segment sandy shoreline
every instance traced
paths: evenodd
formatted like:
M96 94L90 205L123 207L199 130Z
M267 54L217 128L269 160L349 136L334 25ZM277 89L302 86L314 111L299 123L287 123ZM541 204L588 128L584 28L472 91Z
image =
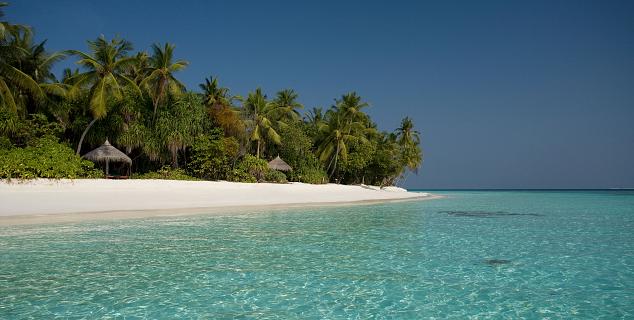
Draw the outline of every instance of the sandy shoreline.
M91 179L69 180L55 180L39 179L26 182L12 182L0 181L0 225L24 224L88 220L99 220L183 215L204 213L215 214L250 211L262 209L372 203L377 202L428 199L438 198L431 194L410 192L397 188L390 188L386 190L370 187L338 185L333 184L315 185L298 183L282 184L253 184L226 182L196 181L146 180L101 180Z

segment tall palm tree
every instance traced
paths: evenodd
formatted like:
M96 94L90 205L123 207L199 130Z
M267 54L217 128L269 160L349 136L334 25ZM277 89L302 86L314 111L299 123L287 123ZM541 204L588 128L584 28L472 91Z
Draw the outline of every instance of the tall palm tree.
M55 77L51 70L53 64L60 61L66 57L65 52L60 52L48 53L45 49L46 40L45 40L37 44L33 44L32 33L26 33L21 35L21 37L15 39L15 44L21 48L24 53L17 62L19 65L19 69L27 74L34 80L39 83L47 81L54 81Z
M399 146L401 150L401 160L404 166L411 171L415 171L422 164L422 152L420 148L420 132L414 130L414 123L410 117L405 117L402 121L400 127L396 129L396 142Z
M416 144L420 144L420 132L415 130L414 129L414 125L413 121L410 117L406 117L402 119L400 127L396 129L397 139L398 143L402 146Z
M6 110L12 114L17 115L18 111L18 104L16 101L20 92L29 92L35 99L40 100L44 98L44 93L38 83L27 74L19 69L19 61L29 53L19 46L18 40L31 34L30 28L22 25L12 24L6 21L0 21L0 110ZM1 8L7 6L3 1L0 5L0 19L5 15Z
M367 115L361 110L369 106L369 103L362 102L362 98L355 92L351 92L346 94L345 94L338 100L336 100L335 110L340 113L341 113L343 117L347 119L348 123L351 123L355 121L362 121L367 122Z
M147 70L147 77L141 82L140 86L148 91L152 99L153 105L153 118L155 119L158 106L165 98L167 94L177 95L185 90L185 86L174 77L173 73L184 69L189 63L184 60L174 61L173 53L175 46L166 42L162 48L157 44L152 45L153 54L149 59L149 67Z
M125 72L124 75L129 78L135 81L136 85L140 85L147 75L147 72L149 68L149 60L150 58L146 52L142 51L137 53L135 57L135 63L130 66Z
M133 48L131 42L117 38L107 41L103 35L92 41L88 41L88 46L91 51L90 54L75 50L69 50L68 53L79 57L77 64L86 69L86 72L81 73L68 79L69 83L74 84L71 93L75 93L88 87L90 94L89 108L94 118L88 125L82 134L75 153L80 154L82 144L86 134L96 121L106 116L110 99L120 100L123 96L123 92L124 88L128 87L138 91L139 89L135 82L124 75L125 70L135 63L135 58L127 55Z
M281 140L280 136L274 128L277 114L275 104L268 102L265 95L262 92L260 88L257 88L255 92L249 93L247 98L245 101L243 106L246 118L245 123L246 123L250 134L248 140L256 142L256 158L260 157L261 150L267 138L275 144L280 144Z
M367 128L363 122L359 121L350 121L345 117L343 113L332 111L327 114L328 121L320 124L319 129L319 137L317 145L317 150L316 154L323 163L328 163L326 170L331 178L336 171L339 159L347 159L349 142L358 141L362 143L367 142L366 135L373 129Z
M19 55L14 62L13 65L33 79L39 85L42 92L48 96L64 97L68 87L60 83L56 82L55 76L51 71L53 64L65 58L65 54L61 52L48 53L45 49L46 39L38 44L33 44L32 33L23 33L14 38L13 43L23 54ZM34 94L28 90L24 92L20 89L20 103L29 114L38 111L37 108L44 106L49 107L55 104L49 99L42 99L39 93Z
M276 112L280 112L279 119L285 122L290 121L295 121L301 118L297 109L304 109L303 105L297 102L298 94L292 89L285 89L276 93L276 98L271 102L274 103L276 108Z
M180 96L169 110L161 110L155 126L154 131L167 149L171 156L172 167L178 168L178 153L183 150L193 142L194 138L202 132L203 126L204 110L199 96L190 93Z
M203 91L203 101L205 105L210 108L219 108L223 106L230 106L235 98L229 94L229 88L221 87L218 83L218 78L210 77L205 79L205 84L199 84L200 89Z
M79 68L72 69L70 68L64 68L62 72L62 77L60 81L62 83L71 85L73 84L70 78L74 78L81 73L79 69Z
M233 136L239 138L244 137L244 124L240 118L239 110L233 106L234 101L239 101L243 99L239 96L235 96L230 94L229 88L219 86L217 78L210 77L205 79L205 83L199 85L202 91L203 102L207 109L207 112L216 125L222 127L226 136Z
M314 107L306 113L304 119L305 122L311 125L316 126L324 120L323 108L319 107Z

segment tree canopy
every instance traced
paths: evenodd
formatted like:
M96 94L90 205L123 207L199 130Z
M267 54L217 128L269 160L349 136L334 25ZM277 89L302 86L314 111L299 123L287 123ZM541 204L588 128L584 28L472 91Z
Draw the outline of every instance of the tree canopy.
M202 79L197 92L188 90L178 79L178 74L188 66L188 61L177 58L175 46L169 43L155 43L146 51L135 52L132 43L120 37L109 39L102 35L87 41L87 50L71 49L60 52L46 51L47 41L35 42L33 32L28 26L4 21L5 3L0 3L0 124L0 150L11 150L12 159L22 159L23 154L36 155L35 148L45 148L44 144L65 145L47 149L67 151L74 146L77 155L81 155L82 143L94 148L107 139L133 159L133 171L151 177L157 176L244 181L300 181L312 183L336 182L390 185L418 170L422 163L421 136L410 117L405 117L398 128L392 132L381 131L366 111L376 108L355 91L341 95L330 108L313 107L304 112L301 96L289 87L268 96L260 87L252 91L243 98L224 86L216 76ZM294 170L284 173L267 171L266 162L280 155ZM62 59L73 59L78 68L65 70L57 76L52 72L54 65ZM85 165L75 161L71 176L82 176L78 171ZM78 160L77 156L65 155L57 158ZM90 173L85 176L95 176L91 167L85 166Z

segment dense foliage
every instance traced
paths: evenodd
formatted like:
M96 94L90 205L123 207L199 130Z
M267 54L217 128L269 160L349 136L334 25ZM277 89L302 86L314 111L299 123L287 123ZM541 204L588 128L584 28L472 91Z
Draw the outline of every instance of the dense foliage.
M103 172L93 169L93 163L82 159L74 153L70 147L60 143L54 137L45 137L24 148L18 148L0 149L0 178L7 179L28 179L40 177L57 179L64 178L73 178L88 177L92 178L103 177Z
M229 137L201 135L194 142L190 150L191 154L190 158L189 169L193 175L208 180L227 180L230 173L239 155L239 145L237 141L234 137Z
M298 94L292 89L281 90L270 98L259 87L243 97L233 94L212 76L199 85L200 93L188 91L176 75L188 66L188 61L176 59L175 47L170 43L152 45L149 52L135 52L132 43L122 38L107 39L103 36L87 42L87 50L71 50L51 53L46 50L45 42L34 43L31 28L1 20L0 37L0 146L3 150L1 165L4 171L2 177L79 177L95 175L90 166L78 156L100 145L106 139L133 159L135 177L149 178L223 180L250 182L270 181L274 182L297 181L312 183L336 182L354 184L359 183L389 185L417 170L422 162L420 135L414 128L412 120L406 117L395 132L382 132L366 112L369 104L355 92L344 94L328 109L314 108L302 114ZM268 170L267 161L279 155L294 169L285 173ZM50 70L57 61L74 58L79 68L74 70L67 69L58 77ZM77 156L71 156L68 145L74 146Z
M235 167L229 176L230 181L243 182L261 182L265 181L265 176L270 169L269 169L266 161L249 154L246 154L242 159Z
M289 179L293 181L298 181L308 183L324 183L328 181L328 177L321 164L313 152L313 142L304 129L306 125L302 122L295 122L280 129L280 133L283 143L279 148L278 152L280 157L284 159L294 170L287 173Z
M178 168L172 168L169 166L165 166L157 170L141 174L133 174L132 179L149 179L172 180L199 180L194 177L187 174L184 169Z

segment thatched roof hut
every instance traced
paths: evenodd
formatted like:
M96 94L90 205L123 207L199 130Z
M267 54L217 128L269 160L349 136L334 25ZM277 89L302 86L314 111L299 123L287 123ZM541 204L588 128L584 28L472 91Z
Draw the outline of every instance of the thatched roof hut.
M125 154L116 148L111 145L107 139L103 145L83 155L82 157L91 161L99 163L106 163L106 175L109 176L109 162L123 162L131 166L132 160Z
M282 171L291 171L292 169L287 163L278 156L277 157L268 163L268 167L275 170Z

